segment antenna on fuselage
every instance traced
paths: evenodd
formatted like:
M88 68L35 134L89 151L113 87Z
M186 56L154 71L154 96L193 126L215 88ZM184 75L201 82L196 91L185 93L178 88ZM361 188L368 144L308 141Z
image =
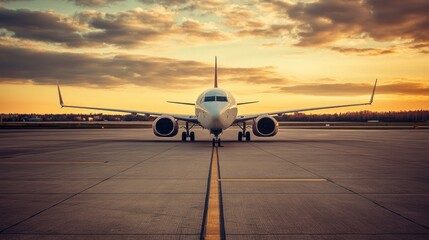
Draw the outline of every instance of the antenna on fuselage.
M214 88L217 88L218 87L217 74L217 56L215 56L215 66L214 81Z

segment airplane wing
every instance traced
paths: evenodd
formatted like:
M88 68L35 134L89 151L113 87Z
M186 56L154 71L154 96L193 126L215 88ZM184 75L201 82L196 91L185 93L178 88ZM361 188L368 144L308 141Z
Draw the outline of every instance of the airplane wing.
M118 109L106 108L95 107L81 106L68 105L64 104L64 102L61 94L59 82L57 80L57 85L59 97L60 104L63 109L63 107L68 108L75 108L84 109L97 110L108 111L117 112L128 113L136 115L136 114L140 114L148 116L154 116L169 115L175 118L175 119L193 123L197 124L199 123L196 117L197 116L178 114L173 114L158 112L141 111L133 110Z
M172 101L166 101L169 103L177 104L188 105L195 106L195 103L182 102Z
M288 113L293 113L307 111L317 110L326 109L339 108L357 106L367 105L371 105L373 102L375 92L377 83L377 79L376 78L375 83L372 92L372 94L369 102L362 103L348 104L343 105L327 106L308 108L296 109L279 111L256 114L238 116L234 122L234 124L245 121L254 119L261 115L278 115Z
M240 102L236 104L238 105L243 105L257 103L260 101L251 101L249 102Z

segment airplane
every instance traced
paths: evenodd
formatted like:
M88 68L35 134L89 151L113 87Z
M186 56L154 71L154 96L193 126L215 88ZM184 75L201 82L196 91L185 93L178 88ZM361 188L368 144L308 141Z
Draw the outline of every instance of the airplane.
M214 87L205 91L199 95L195 103L168 101L168 103L189 105L195 107L195 115L171 114L159 112L140 111L94 107L65 105L61 93L59 82L57 81L58 94L61 107L97 110L127 113L135 115L140 114L147 116L145 117L154 116L158 117L152 122L153 133L159 137L171 137L176 136L179 130L178 120L185 122L184 130L180 139L185 142L188 138L191 142L195 141L195 133L191 129L195 126L199 126L210 131L214 136L212 140L212 146L221 146L221 140L219 136L226 129L234 125L239 126L241 130L238 132L237 141L243 141L243 137L247 141L251 141L251 135L247 128L247 121L253 121L252 128L253 134L259 137L270 137L277 134L279 125L277 121L273 116L280 116L287 113L293 113L316 110L338 108L367 105L372 105L377 84L377 78L372 90L372 94L369 102L339 105L276 111L255 114L243 115L238 115L238 106L248 104L256 103L259 101L243 102L237 102L231 93L224 89L218 88L217 56L215 57L214 78Z

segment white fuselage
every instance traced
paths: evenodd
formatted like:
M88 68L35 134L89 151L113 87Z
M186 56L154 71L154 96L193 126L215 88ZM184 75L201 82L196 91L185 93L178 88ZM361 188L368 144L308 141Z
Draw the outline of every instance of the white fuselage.
M198 97L195 106L195 113L198 120L202 127L207 129L214 130L223 130L231 126L234 122L237 116L237 104L235 99L230 92L222 89L217 88L213 88L205 91Z

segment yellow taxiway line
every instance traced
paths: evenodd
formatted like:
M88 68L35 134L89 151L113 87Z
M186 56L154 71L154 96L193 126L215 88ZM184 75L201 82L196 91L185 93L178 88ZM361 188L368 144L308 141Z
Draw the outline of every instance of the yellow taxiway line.
M211 168L210 182L208 202L205 230L204 239L209 240L221 240L221 233L220 210L219 186L218 175L219 177L218 161L218 156L217 147L213 148Z

